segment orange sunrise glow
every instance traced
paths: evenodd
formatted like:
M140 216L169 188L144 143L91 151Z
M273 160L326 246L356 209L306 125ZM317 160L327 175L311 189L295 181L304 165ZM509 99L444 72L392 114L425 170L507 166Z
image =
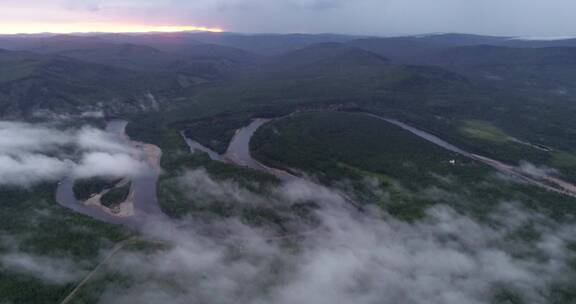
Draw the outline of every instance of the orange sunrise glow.
M127 24L83 24L79 23L63 24L4 24L0 23L0 34L28 34L51 33L67 34L74 33L134 33L157 32L174 32L195 31L218 32L223 32L224 30L220 28L216 28L200 26L184 25L149 25Z

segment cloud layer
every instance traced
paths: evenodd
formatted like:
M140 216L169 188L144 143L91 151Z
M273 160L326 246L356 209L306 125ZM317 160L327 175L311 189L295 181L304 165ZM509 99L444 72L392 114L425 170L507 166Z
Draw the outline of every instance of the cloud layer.
M241 204L251 201L253 205L280 204L286 205L314 201L321 207L315 212L316 224L302 223L293 232L294 238L280 240L271 238L267 230L246 225L236 218L220 219L211 223L191 219L178 223L154 223L144 234L168 245L168 249L152 253L123 253L109 269L131 276L133 285L123 288L109 286L100 303L287 303L358 303L362 304L383 303L470 304L491 302L496 296L505 292L519 296L528 303L549 303L551 284L571 280L575 275L567 270L574 253L566 248L574 239L576 226L557 224L543 216L529 213L512 203L505 203L482 223L442 205L429 209L425 218L414 223L399 221L380 211L360 213L349 207L341 196L329 189L304 182L292 182L273 189L270 196L253 199L255 194L231 182L218 183L201 170L185 173L181 183L192 182L202 186L186 188L191 198L215 198ZM527 226L539 235L531 241L520 237ZM213 234L214 230L227 232Z
M0 121L0 185L13 185L28 186L35 183L58 180L68 175L84 178L96 176L111 176L116 177L140 175L146 167L138 155L138 151L132 148L126 140L98 129L87 127L79 129L61 129L48 125Z
M20 253L11 253L0 256L0 265L10 271L32 276L42 280L50 284L63 284L76 282L85 275L85 271L84 271L69 259L63 258L52 258L19 252Z
M125 284L112 283L104 287L99 303L205 303L290 304L294 303L327 304L351 303L366 304L469 304L492 303L496 296L519 297L526 303L550 303L554 284L571 284L576 277L571 265L576 253L568 247L576 241L576 225L556 222L544 215L524 211L520 204L504 202L481 221L441 205L428 209L424 218L414 222L400 221L380 210L367 208L366 212L360 212L350 206L337 191L303 181L294 181L271 187L265 194L258 194L232 181L215 180L204 170L192 170L184 173L174 181L188 204L226 202L242 208L271 207L282 216L298 222L294 225L287 225L281 234L267 226L253 226L234 216L227 218L198 215L179 220L160 219L143 228L142 237L164 244L164 249L139 251L125 249L108 262L103 271L126 275ZM82 261L35 255L19 251L16 245L11 250L0 255L0 268L60 285L77 282L88 272ZM317 206L312 213L313 220L303 220L288 213L294 205L312 202Z

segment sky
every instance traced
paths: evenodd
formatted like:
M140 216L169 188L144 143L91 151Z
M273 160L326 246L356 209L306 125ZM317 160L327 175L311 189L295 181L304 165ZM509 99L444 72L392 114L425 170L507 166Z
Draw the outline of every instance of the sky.
M574 16L576 1L571 0L358 0L0 0L3 6L0 12L0 33L17 28L29 29L31 23L48 29L50 24L64 24L71 29L73 23L79 29L83 24L98 25L106 24L170 26L198 26L235 32L262 33L286 33L290 32L311 33L323 32L380 35L392 35L451 32L522 36L552 37L573 35L576 31L576 20Z

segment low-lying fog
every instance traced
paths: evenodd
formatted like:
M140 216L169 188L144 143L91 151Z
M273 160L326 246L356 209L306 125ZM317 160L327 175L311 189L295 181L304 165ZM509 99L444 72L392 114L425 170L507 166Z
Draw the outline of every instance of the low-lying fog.
M481 221L444 206L436 206L429 209L425 218L414 222L401 221L374 207L361 212L351 207L337 191L302 181L284 182L263 194L256 193L232 181L216 180L203 169L185 171L174 183L187 200L206 203L222 201L249 207L269 207L294 220L284 233L264 227L256 228L235 217L223 219L196 214L180 220L159 220L144 226L142 237L167 245L163 250L141 251L123 251L110 261L104 271L126 275L130 284L106 286L100 303L331 303L428 303L448 304L489 303L498 296L518 295L528 303L548 303L554 287L575 279L572 263L576 256L570 248L576 241L576 226L557 223L543 215L525 211L516 202L501 202L488 218ZM44 180L56 180L67 174L85 176L137 174L142 165L133 155L134 151L121 140L95 128L59 129L53 126L3 122L0 126L0 184L27 185ZM34 276L50 284L77 282L90 270L81 261L65 258L51 258L19 252L15 244L12 251L0 256L0 267ZM299 220L292 214L283 214L289 205L312 202L318 206L313 213L314 220ZM68 150L77 151L78 158L61 156ZM528 230L537 237L522 237ZM15 238L0 241L18 244ZM101 255L105 257L109 249L103 249Z
M68 175L83 178L98 176L112 176L119 177L136 175L141 173L145 165L136 156L139 152L122 139L94 127L70 128L62 128L55 125L25 123L0 121L0 185L12 185L29 186L38 182L59 180Z
M129 288L110 287L105 293L101 303L187 303L191 301L204 303L489 303L497 294L509 290L520 295L529 303L546 303L552 283L574 278L567 268L576 255L566 247L575 239L576 226L557 224L543 216L522 211L515 203L504 203L483 223L443 206L430 208L425 219L412 223L400 221L376 209L361 213L350 207L338 193L327 188L301 181L286 183L272 190L270 195L263 197L246 189L231 181L217 182L203 170L188 171L178 181L190 199L229 201L237 204L277 206L314 201L320 206L315 212L318 223L301 223L292 233L293 238L277 239L267 229L249 227L237 219L202 221L190 218L177 222L160 222L150 225L144 235L170 245L169 249L153 253L123 253L109 268L131 276L137 282ZM517 237L527 226L532 228L541 236L531 243Z

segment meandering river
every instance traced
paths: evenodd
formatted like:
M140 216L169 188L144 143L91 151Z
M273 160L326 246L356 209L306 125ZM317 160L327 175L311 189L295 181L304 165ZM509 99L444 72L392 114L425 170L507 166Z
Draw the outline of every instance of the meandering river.
M492 159L466 151L434 135L397 120L379 116L374 114L361 114L381 120L401 128L429 142L439 146L447 150L461 155L489 166L500 172L517 178L523 181L550 191L576 197L576 186L559 178L552 176L534 176L522 171L517 167L506 164L496 160ZM202 151L208 150L212 155L218 155L218 159L266 172L271 173L283 180L288 180L298 178L288 172L269 167L259 162L253 158L250 152L250 141L255 132L261 127L272 119L254 119L248 126L238 130L232 140L227 152L223 155L219 155L215 152L190 139L187 140L193 152L200 145Z
M107 123L106 131L122 138L139 150L144 160L149 165L149 172L140 176L131 179L131 192L133 196L132 205L134 213L128 216L122 216L109 212L100 206L88 205L77 200L73 192L74 179L70 177L60 182L56 192L56 199L59 204L78 213L106 222L137 227L152 217L165 217L158 203L156 189L160 171L161 150L157 147L152 145L130 141L125 132L128 122L121 120L112 120ZM400 121L371 114L363 114L371 117L379 119L403 129L423 139L447 150L469 158L489 166L496 170L547 190L571 196L576 198L576 185L552 176L534 176L524 172L518 168L486 157L471 153L445 141L434 135L409 125ZM284 181L292 180L300 178L285 171L269 167L259 162L251 156L250 141L257 130L264 125L273 120L263 119L255 119L247 126L238 130L232 140L225 154L221 155L193 140L185 136L183 132L181 134L190 148L191 152L199 150L208 154L211 159L247 167L272 174ZM358 206L357 204L350 200L353 205Z
M148 166L148 171L137 177L131 178L131 188L132 198L129 203L132 204L133 214L127 215L123 215L115 214L99 206L85 204L76 198L74 192L74 177L69 177L59 183L56 192L56 201L61 205L78 213L109 223L126 225L133 227L138 227L148 219L156 217L163 217L164 215L159 206L157 198L156 189L160 171L160 164L161 150L157 147L152 145L130 141L125 132L128 122L123 120L112 120L107 123L106 131L119 137L126 141L139 151L139 156Z

